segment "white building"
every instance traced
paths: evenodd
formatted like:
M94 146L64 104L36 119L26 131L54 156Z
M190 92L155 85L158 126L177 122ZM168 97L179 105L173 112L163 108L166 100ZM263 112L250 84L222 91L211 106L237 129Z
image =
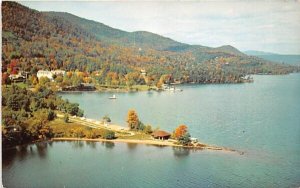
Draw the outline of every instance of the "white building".
M65 75L65 71L61 70L56 70L50 71L40 70L37 72L37 76L39 80L41 77L46 77L50 79L51 80L53 80L53 75L58 75L62 74L60 75Z
M52 70L54 71L50 71L55 75L60 75L64 76L65 75L65 71L61 70Z
M39 79L42 77L46 77L50 79L51 80L53 80L53 73L50 71L39 70L37 73L38 80Z

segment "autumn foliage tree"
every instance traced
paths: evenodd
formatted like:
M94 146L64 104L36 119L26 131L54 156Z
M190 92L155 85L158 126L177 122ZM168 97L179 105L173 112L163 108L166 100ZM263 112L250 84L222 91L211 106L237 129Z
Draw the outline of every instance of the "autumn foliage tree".
M7 85L11 83L10 82L9 75L7 73L3 73L2 76L2 83L3 85Z
M175 130L175 138L177 138L177 139L182 136L189 131L187 131L187 126L185 125L179 125Z
M139 122L140 122L137 114L135 110L131 109L133 110L129 110L128 112L127 119L128 127L132 130L138 130L139 126Z
M180 125L175 129L174 134L175 138L177 139L179 143L183 145L187 145L191 142L190 138L190 134L188 133L188 129L186 125Z

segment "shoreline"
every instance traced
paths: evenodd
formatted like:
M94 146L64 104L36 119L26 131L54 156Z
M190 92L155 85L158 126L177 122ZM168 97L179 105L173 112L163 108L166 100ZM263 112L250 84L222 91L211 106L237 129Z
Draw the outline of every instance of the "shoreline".
M57 138L52 138L49 140L56 141L85 141L104 142L125 143L126 143L153 145L161 146L178 147L203 150L213 150L218 151L233 152L238 153L243 156L244 152L229 148L211 145L204 143L199 142L195 143L191 146L185 146L177 144L171 141L166 140L146 139L143 140L139 139L130 139L132 138L124 139L117 138L115 139L108 139L98 138L94 139L86 138L61 137L55 137ZM114 131L117 133L119 132L122 133L129 133L128 137L135 135L136 133L126 129L127 128L116 124L111 124L107 126L103 124L96 123L96 120L86 118L82 119L78 117L70 117L71 122L72 120L84 126L86 126L94 128L101 128ZM57 117L61 117L64 115L60 114L56 114L59 116Z
M135 87L131 88L124 87L118 86L114 87L110 86L104 87L100 86L97 86L95 90L76 90L64 91L60 90L56 92L62 93L66 93L93 92L105 93L105 92L109 93L113 92L117 93L121 93L140 92L145 92L149 91L162 92L167 91L167 90L155 88L154 87L146 88ZM231 84L239 84L250 83L254 82L253 78L252 80L245 80L241 82L232 82L224 83L226 82L218 83L208 82L196 83L192 82L186 83L171 83L170 85L174 86L178 86L193 85L219 85L226 84L224 85ZM141 86L146 86L144 85L138 85ZM266 74L261 74L264 75Z
M214 146L201 143L202 146L185 146L176 144L166 140L147 140L127 139L113 139L111 140L99 138L95 139L81 138L61 137L62 138L56 137L58 138L53 138L49 140L52 141L84 141L103 142L123 143L141 144L150 145L163 146L174 147L178 147L190 149L209 150L217 151L232 152L242 155L245 153L243 152L232 149L223 147Z

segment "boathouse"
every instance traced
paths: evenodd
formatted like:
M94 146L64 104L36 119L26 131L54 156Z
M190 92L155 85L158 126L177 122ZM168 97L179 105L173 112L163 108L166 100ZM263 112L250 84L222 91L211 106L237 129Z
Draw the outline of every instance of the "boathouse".
M153 131L152 135L155 139L166 140L170 138L171 134L165 131L161 130L158 130L154 132Z

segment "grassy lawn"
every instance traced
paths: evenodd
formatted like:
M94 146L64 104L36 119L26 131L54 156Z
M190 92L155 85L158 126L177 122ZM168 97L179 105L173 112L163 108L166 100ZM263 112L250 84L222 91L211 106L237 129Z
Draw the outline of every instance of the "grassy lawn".
M139 91L146 91L150 88L146 85L133 85L132 87L133 89L137 89Z
M152 139L151 135L150 135L143 133L136 133L135 135L131 136L121 136L121 135L117 137L120 139L130 139L143 140Z
M72 122L71 121L67 123L63 121L63 119L58 118L54 119L56 120L50 121L48 125L52 128L54 132L63 132L73 129L82 128L86 128L86 126L84 126L78 123Z
M95 129L82 125L79 123L73 122L71 121L67 123L62 120L64 119L57 118L56 119L48 123L54 134L54 137L67 137L92 138L99 138L103 136L106 130L101 128L99 129Z

